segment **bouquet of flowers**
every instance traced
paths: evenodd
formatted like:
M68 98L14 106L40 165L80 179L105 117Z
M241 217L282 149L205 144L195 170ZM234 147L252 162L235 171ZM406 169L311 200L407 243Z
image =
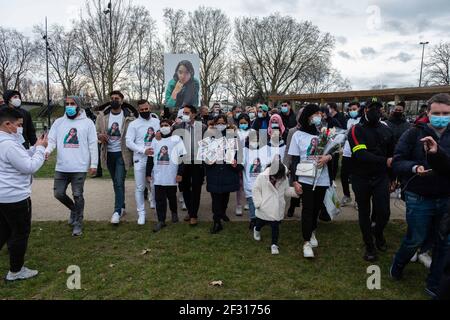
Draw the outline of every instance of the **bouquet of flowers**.
M333 128L329 129L325 127L320 130L319 141L318 146L314 155L319 156L330 155L337 151L340 147L344 145L344 144L347 139L347 130ZM315 190L318 180L321 175L323 171L323 167L317 169L314 179L313 187L313 191Z

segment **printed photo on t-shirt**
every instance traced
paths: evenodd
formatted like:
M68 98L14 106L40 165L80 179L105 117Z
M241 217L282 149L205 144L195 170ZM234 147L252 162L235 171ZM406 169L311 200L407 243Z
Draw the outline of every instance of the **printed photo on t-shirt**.
M309 147L307 149L307 154L306 154L308 158L314 158L317 156L318 150L319 140L317 137L313 137L311 140Z
M160 150L157 155L157 164L160 165L169 165L170 161L169 152L169 150L167 146L162 146Z
M115 123L112 123L111 128L108 129L108 135L110 140L119 140L121 136L120 128L118 123L117 122L113 122Z
M71 128L64 138L64 148L79 148L79 142L76 128Z
M155 131L153 127L149 127L145 136L144 135L144 140L145 146L150 146L153 139L155 135Z
M262 167L260 158L255 158L257 159L254 159L253 163L250 167L250 169L249 171L250 177L257 177L262 171Z

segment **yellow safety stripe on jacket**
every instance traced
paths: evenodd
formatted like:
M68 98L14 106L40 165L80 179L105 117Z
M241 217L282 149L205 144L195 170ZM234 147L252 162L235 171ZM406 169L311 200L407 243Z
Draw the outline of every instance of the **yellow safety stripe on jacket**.
M356 146L352 149L352 152L355 153L355 152L360 150L365 149L367 150L367 146L365 144L361 144Z

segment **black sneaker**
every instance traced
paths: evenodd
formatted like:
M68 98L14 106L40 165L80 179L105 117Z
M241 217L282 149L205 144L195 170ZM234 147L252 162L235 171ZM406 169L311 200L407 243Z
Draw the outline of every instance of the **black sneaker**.
M321 210L319 217L319 221L320 220L324 222L329 222L331 221L331 217L329 215L326 211L327 210Z
M224 229L223 228L222 224L219 222L214 222L214 224L210 231L211 234L216 234L220 232L220 231Z
M155 233L160 231L162 228L166 227L166 224L163 222L158 222L153 229L153 233L154 231Z
M179 221L178 214L176 213L172 213L172 223L178 223Z
M364 260L369 262L373 262L377 260L377 254L375 249L367 249L367 247L365 253L363 257Z
M230 220L230 218L225 214L224 216L223 214L222 220L225 222L229 222Z

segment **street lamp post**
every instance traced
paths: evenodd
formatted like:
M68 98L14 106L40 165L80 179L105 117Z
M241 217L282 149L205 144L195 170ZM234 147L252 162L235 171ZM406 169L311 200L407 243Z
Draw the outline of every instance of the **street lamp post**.
M108 9L107 9L103 11L105 15L109 13L109 30L109 72L108 70L109 89L110 93L113 90L112 85L113 72L112 59L112 44L113 40L112 31L112 1L110 0L108 4Z
M421 65L420 72L419 83L419 87L421 87L422 77L423 72L424 54L425 45L429 44L428 40L427 42L420 42L420 45L422 45L422 52ZM419 110L419 99L417 102L417 114Z
M51 123L50 97L49 76L49 63L48 52L51 51L48 40L48 39L47 18L46 16L45 21L45 34L43 37L44 41L45 39L46 50L45 48L46 54L46 76L47 84L46 82L47 96L47 114L48 126L47 128L49 131Z
M427 42L420 42L420 46L421 45L423 46L422 51L421 67L420 72L419 87L421 87L422 76L423 70L424 57L424 53L425 45L429 44L428 40Z

